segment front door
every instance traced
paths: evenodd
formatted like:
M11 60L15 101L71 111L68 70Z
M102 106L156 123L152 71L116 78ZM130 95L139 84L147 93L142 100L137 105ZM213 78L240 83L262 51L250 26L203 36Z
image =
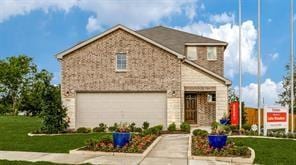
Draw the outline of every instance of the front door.
M189 123L190 124L197 124L197 94L192 93L189 93L185 94L185 121Z

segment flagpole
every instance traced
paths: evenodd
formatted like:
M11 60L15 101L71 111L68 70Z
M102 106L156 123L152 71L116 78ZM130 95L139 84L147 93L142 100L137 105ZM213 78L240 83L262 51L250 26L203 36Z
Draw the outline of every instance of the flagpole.
M261 32L260 34L261 28L261 0L258 0L258 32L258 69L257 75L258 87L258 101L257 99L258 106L257 104L258 112L258 135L260 135L261 131Z
M239 128L241 131L242 127L242 100L241 102L242 98L242 88L241 90L242 84L242 71L241 56L242 56L241 49L241 0L239 0Z
M294 33L294 21L293 14L294 16L293 9L293 0L291 0L290 13L291 14L290 17L290 34L291 32L290 51L291 51L290 54L291 58L290 56L291 63L290 65L291 73L291 131L293 134L294 130Z

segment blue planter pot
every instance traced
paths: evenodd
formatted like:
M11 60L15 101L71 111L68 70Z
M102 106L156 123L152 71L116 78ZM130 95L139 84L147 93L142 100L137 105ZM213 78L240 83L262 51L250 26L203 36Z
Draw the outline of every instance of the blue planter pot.
M120 148L126 145L131 139L131 135L128 131L128 133L124 132L113 132L113 141L114 147L120 147Z
M229 119L220 119L220 124L227 125L229 123Z
M227 139L227 135L208 135L208 140L211 147L220 149L224 147L226 144Z

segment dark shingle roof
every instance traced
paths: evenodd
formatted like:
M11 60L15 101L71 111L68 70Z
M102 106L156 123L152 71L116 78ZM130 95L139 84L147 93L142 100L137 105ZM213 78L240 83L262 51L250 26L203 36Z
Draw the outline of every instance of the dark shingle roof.
M203 43L224 44L228 44L225 42L209 38L193 34L177 30L161 26L155 26L157 27L135 31L138 33L162 45L178 53L183 54L184 54L185 43Z

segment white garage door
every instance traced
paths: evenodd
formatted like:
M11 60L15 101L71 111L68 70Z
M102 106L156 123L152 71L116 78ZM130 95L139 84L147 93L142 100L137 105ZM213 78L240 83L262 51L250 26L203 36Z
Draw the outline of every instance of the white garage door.
M121 123L127 122L128 123L135 122L138 126L142 126L143 121L148 121L151 126L161 124L166 128L166 93L77 93L77 99L76 122L76 127L94 127L99 125L99 123L104 123L108 125L108 126L112 125L116 122L118 123L123 122Z

